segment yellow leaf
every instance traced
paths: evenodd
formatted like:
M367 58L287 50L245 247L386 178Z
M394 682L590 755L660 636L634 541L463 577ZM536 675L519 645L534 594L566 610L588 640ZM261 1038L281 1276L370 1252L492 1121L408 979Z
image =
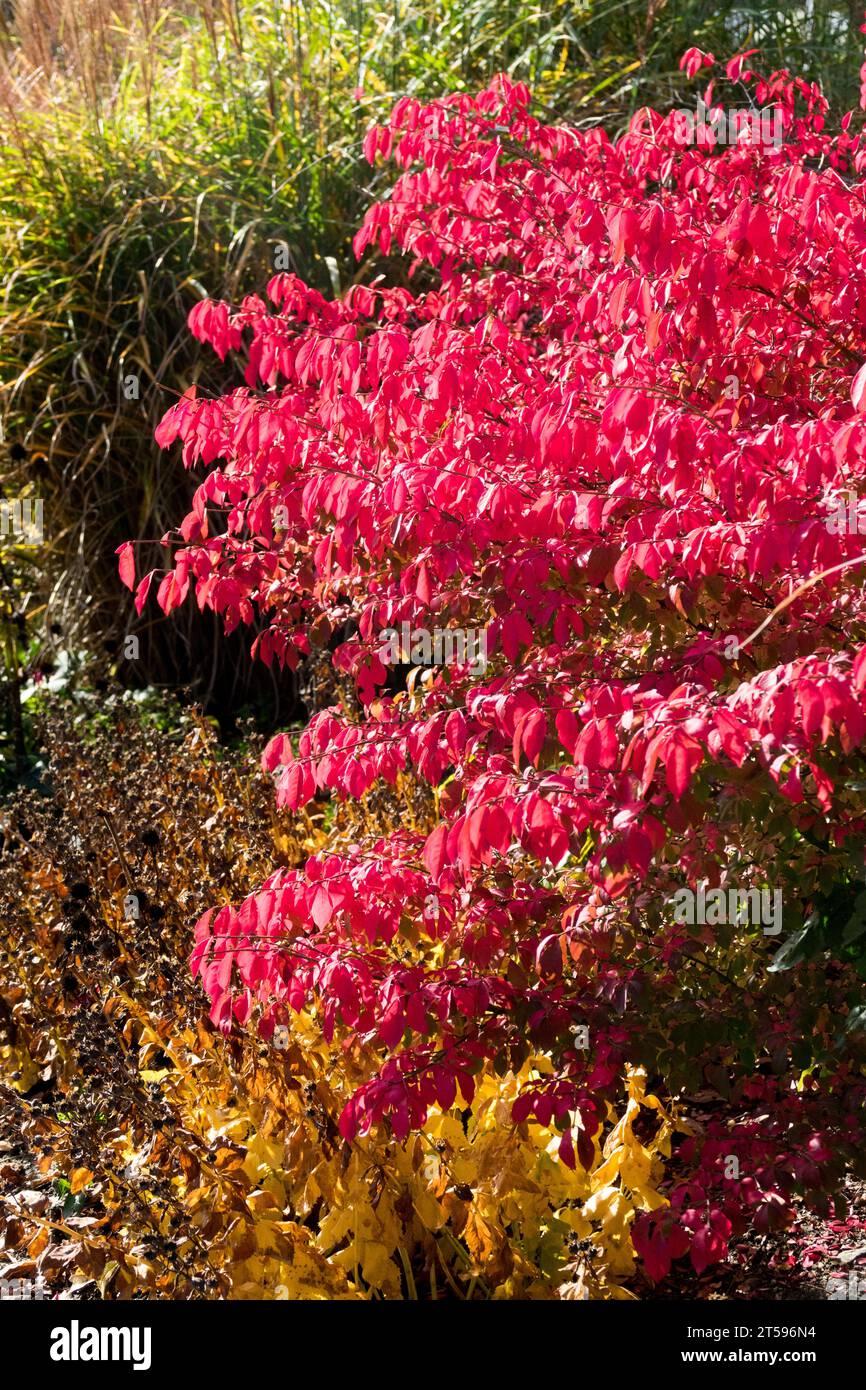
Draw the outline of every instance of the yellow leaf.
M448 1171L454 1183L472 1185L477 1175L477 1165L472 1159L456 1154L447 1164Z
M429 1231L435 1231L440 1228L444 1220L444 1216L438 1202L428 1190L420 1189L414 1194L413 1201L415 1210L423 1226Z
M390 1258L390 1253L385 1245L377 1241L364 1240L359 1243L361 1272L366 1282L374 1287L385 1289L389 1284L393 1286L397 1270Z
M89 1169L85 1167L73 1169L69 1176L70 1191L74 1195L83 1190L92 1180L94 1176L93 1172Z

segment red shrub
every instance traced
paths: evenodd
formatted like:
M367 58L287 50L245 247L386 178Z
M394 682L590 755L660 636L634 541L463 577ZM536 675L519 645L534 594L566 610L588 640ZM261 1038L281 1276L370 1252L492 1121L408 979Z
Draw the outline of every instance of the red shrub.
M208 301L189 316L195 336L246 356L246 386L217 401L188 393L165 416L158 439L207 469L157 597L167 612L193 590L232 627L262 616L257 655L295 666L317 645L332 643L336 667L353 678L361 703L317 712L299 737L277 736L266 755L282 804L298 809L320 790L355 799L407 769L437 790L437 820L427 835L407 827L273 876L253 898L201 920L194 963L224 1029L259 1012L266 1032L285 1009L319 998L326 1032L352 1032L383 1047L381 1074L358 1090L341 1118L345 1137L386 1122L401 1140L436 1106L469 1099L483 1059L517 1066L529 1043L548 1051L554 1070L525 1089L513 1114L564 1128L562 1160L584 1165L624 1060L642 1063L672 1090L713 1087L733 1114L684 1146L670 1208L639 1223L634 1242L658 1278L689 1243L697 1269L722 1256L749 1209L761 1227L787 1217L793 1191L823 1192L859 1138L863 955L864 641L866 411L866 147L848 123L828 134L819 90L782 72L765 81L741 71L781 139L755 141L756 121L724 146L674 113L639 112L625 137L545 126L529 114L529 92L503 78L480 95L397 103L388 127L370 131L365 151L402 169L389 197L368 210L355 250L407 255L414 292L372 274L333 303L285 273L235 310ZM409 930L428 947L406 964L394 943Z

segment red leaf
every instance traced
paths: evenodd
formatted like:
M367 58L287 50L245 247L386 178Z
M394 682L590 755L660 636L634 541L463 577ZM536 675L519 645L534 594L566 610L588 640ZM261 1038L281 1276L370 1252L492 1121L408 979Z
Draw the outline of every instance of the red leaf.
M147 599L155 571L152 571L141 580L136 591L135 601L134 605L137 613L140 615L143 609Z
M677 731L668 744L665 755L666 779L669 790L679 800L689 788L693 775L702 760L702 751L699 744L693 739Z
M429 606L434 593L430 569L426 562L422 561L418 567L416 577L416 587L415 591L417 596L424 604Z
M119 556L118 567L121 582L132 591L135 584L135 565L134 548L131 542L125 542L114 552Z
M547 721L544 713L540 708L529 711L524 717L520 725L521 731L522 745L528 759L534 766L538 766L538 761L545 742L547 730Z
M446 860L446 850L449 828L444 822L437 825L426 841L423 852L423 860L434 883L439 883Z
M866 409L866 363L857 372L852 381L850 389L851 402L857 412L862 414Z
M573 711L569 709L562 709L557 713L555 721L557 736L564 749L573 757L579 731L579 726Z

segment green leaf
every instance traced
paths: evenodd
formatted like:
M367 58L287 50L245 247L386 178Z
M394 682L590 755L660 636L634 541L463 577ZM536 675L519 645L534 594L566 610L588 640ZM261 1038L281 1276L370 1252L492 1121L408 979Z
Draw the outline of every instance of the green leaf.
M866 890L858 895L855 901L854 910L844 928L842 938L843 944L848 944L866 933Z
M811 929L811 923L807 923L801 930L788 937L773 957L773 961L767 969L771 972L778 972L790 969L805 960L808 952L804 944Z
M62 1212L64 1218L78 1215L88 1198L88 1194L85 1190L75 1194L69 1193L66 1197L63 1205Z
M851 1009L847 1017L845 1025L845 1034L862 1031L866 1030L866 1004L860 1004Z

